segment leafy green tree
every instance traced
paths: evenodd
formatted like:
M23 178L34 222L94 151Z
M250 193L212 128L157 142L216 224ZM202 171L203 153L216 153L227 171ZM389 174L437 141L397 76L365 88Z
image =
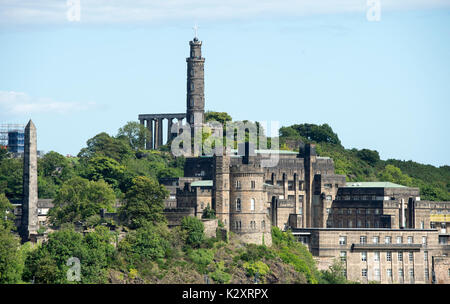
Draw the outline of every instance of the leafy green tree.
M395 183L406 186L411 186L412 184L412 178L407 175L402 173L402 171L398 168L392 165L386 165L385 169L384 170L380 172L380 179L383 181L387 181Z
M374 150L364 149L361 150L357 152L357 156L361 159L367 162L369 165L374 166L380 161L380 157L378 152Z
M205 207L202 214L202 218L207 219L216 219L215 210L211 208L209 204L208 204L206 208Z
M345 269L345 268L344 264L340 261L338 260L334 260L333 264L330 266L328 270L322 271L321 272L321 278L320 283L325 284L347 284L349 283L343 273Z
M53 224L58 225L65 223L72 223L78 221L83 221L89 217L100 213L100 210L104 208L111 211L115 201L115 195L113 189L107 183L102 180L96 181L92 181L79 177L74 177L63 184L59 192L54 201L54 207L49 212L50 220Z
M19 158L5 158L0 161L0 193L4 193L10 199L22 199L23 184L23 159Z
M280 128L279 132L281 137L297 138L302 139L307 142L325 143L329 143L341 146L341 143L337 134L333 132L332 128L327 124L320 125L310 124L295 124L288 127L284 127Z
M187 232L186 244L191 246L194 247L198 247L203 241L205 237L204 232L204 225L202 221L195 217L189 216L188 217L184 217L181 222L181 228Z
M168 195L168 191L154 179L143 176L133 178L132 185L126 193L125 196L126 203L119 211L121 219L125 221L129 227L135 229L143 226L148 222L157 224L162 222L165 223L166 219L163 212L164 208L164 200Z
M9 153L6 146L4 146L0 145L0 162L4 159L9 157Z
M21 254L19 250L20 246L20 241L18 237L11 233L9 227L5 228L2 224L0 227L0 284L11 283L20 283L23 270L23 260Z
M142 227L132 231L119 243L118 248L119 252L127 262L131 264L131 267L135 267L144 263L145 263L166 257L170 246L167 236L168 232L166 227L145 223Z
M124 126L118 130L117 138L121 139L121 138L125 139L133 150L144 149L145 145L145 141L150 137L150 133L148 129L144 125L137 122L130 121Z
M205 114L205 120L206 122L211 121L215 121L219 122L223 125L225 125L227 121L232 121L232 117L227 113L225 112L221 112L207 111Z
M97 156L90 158L87 162L85 173L83 174L85 178L95 181L102 180L106 181L109 184L115 189L118 189L120 184L124 179L125 167L115 160L109 157L103 156Z
M107 133L103 132L98 134L92 138L87 141L87 147L80 150L78 156L82 158L90 158L96 155L105 156L114 159L119 162L124 160L133 156L132 150L127 141L109 136Z
M39 176L47 177L52 178L53 182L57 185L59 185L73 176L73 167L68 159L62 155L53 151L49 151L51 152L46 153L43 157L38 159L38 172Z
M107 283L107 270L111 265L115 255L115 250L113 245L111 245L111 234L106 227L98 226L93 232L87 233L84 237L82 234L70 229L65 229L49 234L49 239L36 249L29 254L25 262L24 280L29 281L34 280L35 283L59 284L76 283L67 281L67 272L71 266L66 265L69 258L75 257L79 259L81 272L80 279L80 283Z
M6 230L6 231L10 231L15 228L14 227L14 221L15 215L14 217L13 210L14 208L7 198L3 193L0 193L0 227Z

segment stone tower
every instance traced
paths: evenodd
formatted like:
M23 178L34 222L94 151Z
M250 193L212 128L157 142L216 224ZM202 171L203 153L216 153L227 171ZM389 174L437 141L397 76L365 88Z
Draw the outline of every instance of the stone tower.
M229 206L230 198L230 151L225 147L222 155L214 155L214 168L213 191L213 209L215 210L217 218L223 223L225 228L229 230L230 221L229 216L230 204Z
M205 58L202 58L201 49L202 42L196 37L190 42L190 57L186 58L187 64L187 106L186 117L187 121L191 126L193 132L200 130L204 121L204 107L205 103L204 92L204 66Z
M37 233L38 225L38 212L37 208L38 196L37 171L37 141L36 128L33 122L30 120L25 129L24 154L23 179L23 191L22 214L22 237L24 240L28 240L30 235Z

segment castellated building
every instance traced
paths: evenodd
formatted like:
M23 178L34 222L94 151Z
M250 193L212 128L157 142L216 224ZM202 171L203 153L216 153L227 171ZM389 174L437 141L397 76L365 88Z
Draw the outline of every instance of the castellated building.
M202 218L203 210L208 206L215 210L216 216L225 230L233 232L244 242L271 245L271 226L285 230L290 229L297 240L309 248L317 262L319 269L326 269L336 261L343 264L345 276L350 280L365 283L372 281L383 283L450 283L450 247L449 242L450 202L430 202L420 200L420 189L384 182L368 182L348 183L343 175L336 174L332 158L318 156L314 144L301 144L298 151L267 150L259 149L248 143L238 143L238 150L225 149L223 155L186 157L184 177L159 179L170 192L165 211L170 226L179 225L183 216L193 216ZM204 124L204 59L201 53L202 42L195 38L190 43L190 55L187 59L187 86L186 113L170 114L141 114L138 119L147 126L152 135L146 146L149 150L163 145L163 119L168 119L166 143L175 137L171 130L173 118L178 118L178 123L189 122L193 133ZM261 164L270 152L278 155L278 163L271 168Z

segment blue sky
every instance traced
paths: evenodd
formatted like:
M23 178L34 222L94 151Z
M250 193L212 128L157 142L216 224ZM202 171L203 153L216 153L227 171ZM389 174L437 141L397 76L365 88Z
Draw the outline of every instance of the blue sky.
M416 161L437 166L450 164L449 122L450 96L450 1L427 1L413 0L381 1L381 19L377 22L369 22L366 17L366 1L352 0L339 1L251 0L246 1L192 0L117 1L81 0L80 22L68 22L66 2L53 0L31 1L0 0L0 123L26 123L31 117L38 129L38 149L76 155L88 139L103 131L113 135L128 121L136 120L139 113L185 112L186 66L185 58L189 55L189 41L193 36L192 26L197 22L205 59L206 110L226 111L236 120L278 121L283 126L298 123L329 123L347 148L366 148L378 150L383 159L391 158Z

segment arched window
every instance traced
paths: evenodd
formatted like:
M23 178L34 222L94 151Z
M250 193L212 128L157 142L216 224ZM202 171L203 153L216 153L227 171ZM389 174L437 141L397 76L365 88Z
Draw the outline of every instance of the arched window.
M241 202L240 198L237 198L236 201L236 211L240 211L239 212L241 211Z
M261 229L265 229L265 221L264 219L261 223Z
M255 199L253 198L251 198L251 203L250 208L253 212L255 209Z

